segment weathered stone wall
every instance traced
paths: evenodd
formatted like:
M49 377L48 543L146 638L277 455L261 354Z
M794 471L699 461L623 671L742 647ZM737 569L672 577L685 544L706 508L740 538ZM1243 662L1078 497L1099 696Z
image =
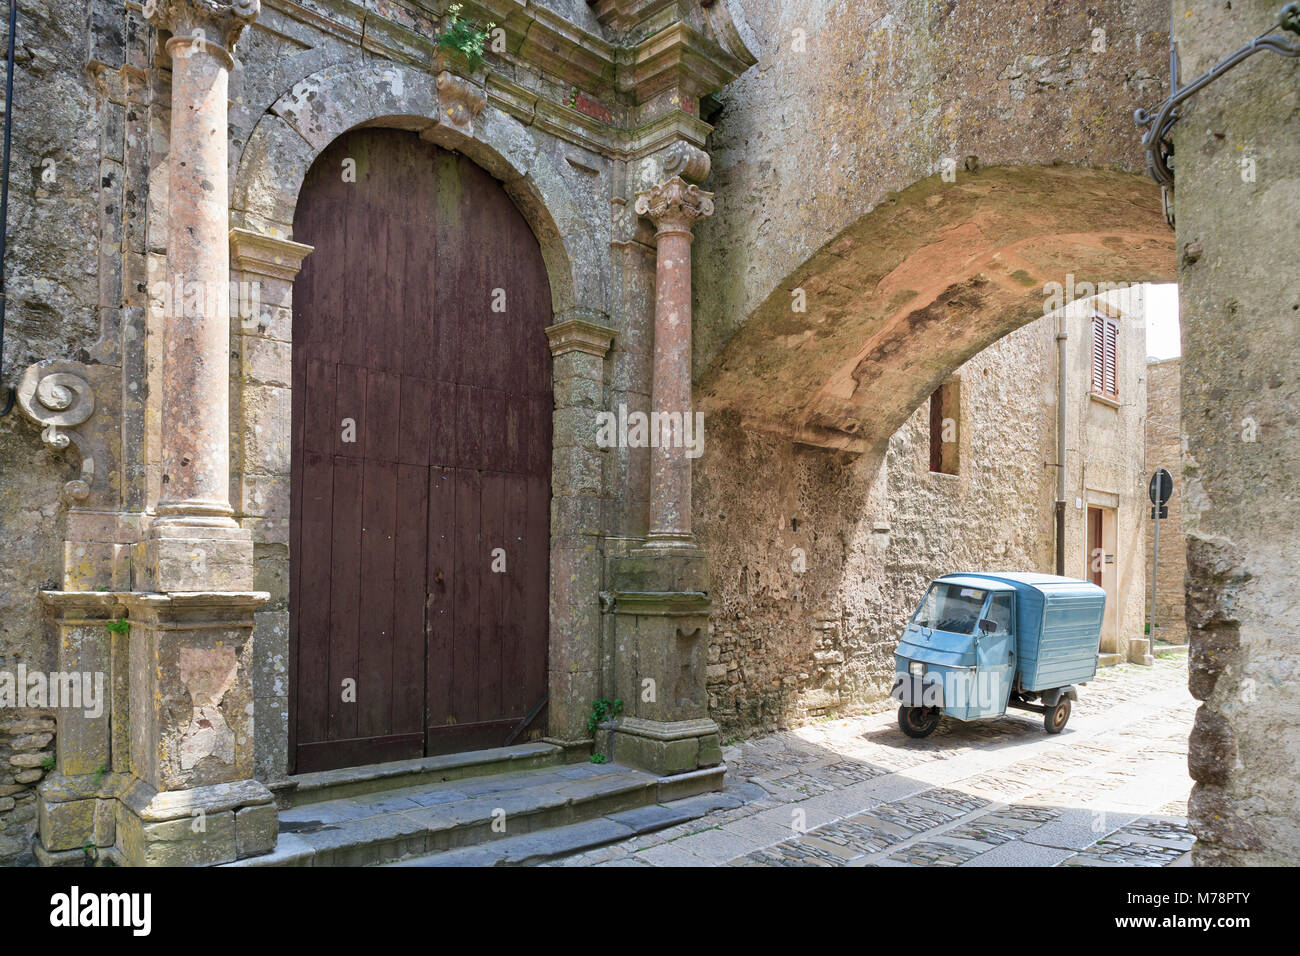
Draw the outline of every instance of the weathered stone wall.
M1157 640L1172 644L1185 644L1187 639L1185 612L1186 543L1183 535L1182 514L1183 483L1181 425L1181 360L1177 358L1147 364L1146 472L1148 476L1160 468L1168 469L1174 480L1174 492L1167 507L1168 519L1161 519L1155 605L1156 622L1155 635ZM1153 534L1147 534L1148 568L1151 564L1155 542Z
M903 623L932 577L960 570L1054 570L1054 504L1056 493L1057 320L1054 313L1013 332L965 364L949 379L960 391L958 475L930 473L928 401L891 438L883 463L805 447L740 426L732 416L709 417L707 449L696 482L696 519L709 556L714 607L708 679L711 712L728 735L744 736L869 707L887 695L895 668L892 653ZM1088 377L1090 304L1080 303L1069 310L1067 575L1086 577L1086 513L1074 506L1091 488L1117 498L1121 599L1108 605L1119 635L1121 660L1142 630L1142 510L1139 504L1142 436L1141 373L1146 353L1141 321L1125 320L1133 340L1119 353L1121 389L1132 408L1093 408Z
M111 167L101 169L101 141L114 133L100 128L99 106L91 77L86 74L87 2L20 3L15 61L13 138L10 177L3 385L7 390L28 363L48 357L91 353L99 334L98 233L101 176L113 176ZM54 652L46 636L36 591L58 585L62 561L63 515L58 493L76 467L41 442L39 430L16 409L0 421L0 672L13 672L20 662L33 669L49 670ZM43 761L52 724L47 716L0 709L0 864L28 855L35 822L33 787L43 775Z
M846 3L839 0L731 0L747 23L746 41L760 62L724 90L710 143L715 165L708 187L718 194L718 213L697 232L695 369L701 373L733 332L793 269L892 193L939 172L945 158L956 161L959 181L968 155L982 165L1063 163L1141 171L1142 155L1131 112L1165 96L1169 11L1168 0L1104 0L1084 6L1044 0L1001 0L996 4L967 0L875 0ZM1094 30L1105 30L1105 50L1094 52Z
M36 797L34 789L52 765L55 721L50 713L24 708L0 711L0 865L24 864L31 861L31 838L36 828Z
M1183 104L1174 132L1182 355L1182 420L1185 436L1183 518L1187 544L1190 689L1201 703L1190 742L1189 765L1195 784L1189 804L1189 819L1198 837L1195 853L1198 864L1295 864L1300 857L1300 809L1295 792L1300 756L1300 645L1295 636L1300 603L1300 508L1300 425L1300 275L1294 267L1296 223L1300 221L1300 62L1262 52ZM1196 4L1174 22L1186 82L1276 22L1279 4L1273 0L1237 0L1231 4ZM1244 176L1243 158L1254 160L1254 178Z

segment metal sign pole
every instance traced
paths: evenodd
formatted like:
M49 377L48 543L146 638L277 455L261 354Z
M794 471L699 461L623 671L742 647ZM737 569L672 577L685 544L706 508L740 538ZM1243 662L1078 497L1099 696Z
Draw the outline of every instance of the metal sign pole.
M1156 594L1158 575L1158 558L1160 515L1160 506L1156 505L1153 509L1155 522L1153 549L1152 587L1151 592L1151 602L1149 618L1149 651L1154 661L1155 654L1156 626L1155 612L1156 604Z
M1155 523L1154 534L1151 593L1148 628L1149 648L1153 661L1155 657L1156 604L1158 569L1159 527L1163 508L1172 495L1173 487L1172 477L1166 469L1160 468L1152 475L1149 485L1149 497L1152 503L1152 516Z

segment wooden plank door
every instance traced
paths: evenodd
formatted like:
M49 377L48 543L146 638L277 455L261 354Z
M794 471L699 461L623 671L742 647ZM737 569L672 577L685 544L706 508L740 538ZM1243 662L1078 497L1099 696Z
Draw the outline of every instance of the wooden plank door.
M1102 512L1100 508L1089 507L1087 511L1088 533L1088 568L1091 582L1101 588L1103 579L1104 555Z
M550 322L550 293L537 241L500 184L467 160L400 131L375 129L347 133L323 152L307 176L296 212L294 237L315 246L294 286L291 559L291 747L293 770L303 772L500 745L544 696L546 681L551 425L550 364L544 329Z

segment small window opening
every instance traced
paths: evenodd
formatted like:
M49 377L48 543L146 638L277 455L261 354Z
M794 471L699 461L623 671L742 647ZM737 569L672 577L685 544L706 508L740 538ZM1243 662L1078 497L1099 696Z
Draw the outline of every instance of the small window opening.
M957 475L959 471L960 403L960 381L955 378L939 387L930 397L930 427L929 431L930 451L930 473Z

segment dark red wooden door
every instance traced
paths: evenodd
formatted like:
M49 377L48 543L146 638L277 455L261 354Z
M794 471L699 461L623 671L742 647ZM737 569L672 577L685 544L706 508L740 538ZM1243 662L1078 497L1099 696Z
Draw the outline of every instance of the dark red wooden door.
M548 614L551 423L550 363L544 330L551 318L549 288L537 240L499 183L471 162L399 130L367 129L345 134L319 157L306 178L295 215L294 238L315 246L294 285L291 558L291 756L294 771L303 772L501 745L545 694Z
M1090 581L1101 588L1103 577L1104 548L1103 541L1102 525L1103 515L1101 509L1089 507L1087 511L1089 554L1088 558Z

